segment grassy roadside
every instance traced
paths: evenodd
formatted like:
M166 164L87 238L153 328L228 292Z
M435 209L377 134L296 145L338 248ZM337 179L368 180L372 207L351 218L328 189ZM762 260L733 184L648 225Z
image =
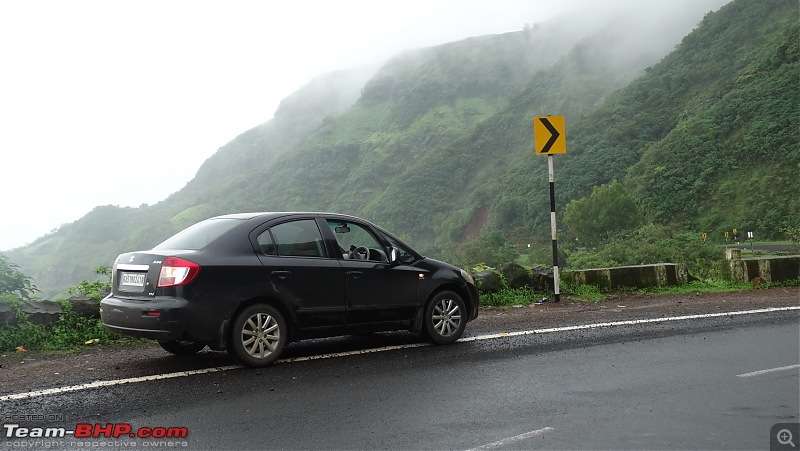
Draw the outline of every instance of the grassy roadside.
M764 283L756 287L751 283L740 283L723 280L712 280L696 281L683 285L642 289L618 290L610 291L602 289L594 285L577 285L565 284L560 288L561 295L573 302L582 302L597 303L615 299L616 295L622 292L629 293L657 295L679 295L699 293L715 293L745 291L785 286L800 286L800 279L777 283ZM481 306L495 308L511 308L517 306L527 306L543 298L550 300L554 297L553 293L534 293L528 288L515 289L505 288L497 293L481 294Z
M132 339L115 334L104 328L99 319L82 317L74 313L68 302L61 302L64 312L53 325L43 325L30 322L21 311L17 311L18 324L0 327L0 352L51 351L62 351L75 350L100 343L132 341Z
M112 344L128 344L142 341L112 333L104 328L99 319L91 319L78 316L73 312L68 303L63 303L65 312L54 325L47 326L31 323L18 312L19 324L0 328L0 353L33 351L66 352L74 352L89 346ZM695 281L685 285L642 290L638 289L627 290L623 292L658 295L677 295L695 293L713 293L765 289L778 286L800 286L800 279L781 283L762 284L756 288L750 283L745 284L716 280ZM529 287L516 289L505 288L496 293L481 294L480 299L481 308L503 309L529 305L543 299L552 302L553 293L538 293ZM596 286L588 285L572 286L567 284L561 288L562 295L570 302L599 303L614 299L620 291L604 291Z

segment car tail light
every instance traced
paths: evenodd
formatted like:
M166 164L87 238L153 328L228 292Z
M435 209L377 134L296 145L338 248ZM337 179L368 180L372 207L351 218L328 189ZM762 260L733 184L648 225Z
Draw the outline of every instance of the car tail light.
M199 272L200 266L194 262L174 257L169 257L164 260L161 268L157 287L160 288L187 284L192 281Z

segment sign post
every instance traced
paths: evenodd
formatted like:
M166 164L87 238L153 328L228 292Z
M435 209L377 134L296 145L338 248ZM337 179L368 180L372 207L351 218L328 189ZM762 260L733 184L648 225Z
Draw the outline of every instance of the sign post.
M553 254L554 288L554 292L555 302L560 302L560 297L558 255L555 198L554 177L553 154L566 154L566 146L564 122L564 116L543 116L539 117L535 117L533 121L535 146L535 153L538 155L547 155L548 159L548 170L550 194L551 214L551 231Z

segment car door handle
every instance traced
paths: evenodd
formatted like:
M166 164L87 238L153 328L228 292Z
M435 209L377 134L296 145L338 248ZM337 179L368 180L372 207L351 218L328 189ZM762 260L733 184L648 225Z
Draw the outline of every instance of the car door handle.
M348 275L353 277L354 278L359 278L365 274L361 271L348 271L347 274Z
M285 279L289 277L291 274L291 272L289 271L272 271L271 274L281 279Z

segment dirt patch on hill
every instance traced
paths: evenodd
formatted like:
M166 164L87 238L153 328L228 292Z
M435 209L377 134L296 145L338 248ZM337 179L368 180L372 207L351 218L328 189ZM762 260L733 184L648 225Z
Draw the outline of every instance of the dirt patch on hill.
M459 239L459 243L464 243L469 239L478 236L488 221L489 215L489 206L484 206L475 213L465 228Z

